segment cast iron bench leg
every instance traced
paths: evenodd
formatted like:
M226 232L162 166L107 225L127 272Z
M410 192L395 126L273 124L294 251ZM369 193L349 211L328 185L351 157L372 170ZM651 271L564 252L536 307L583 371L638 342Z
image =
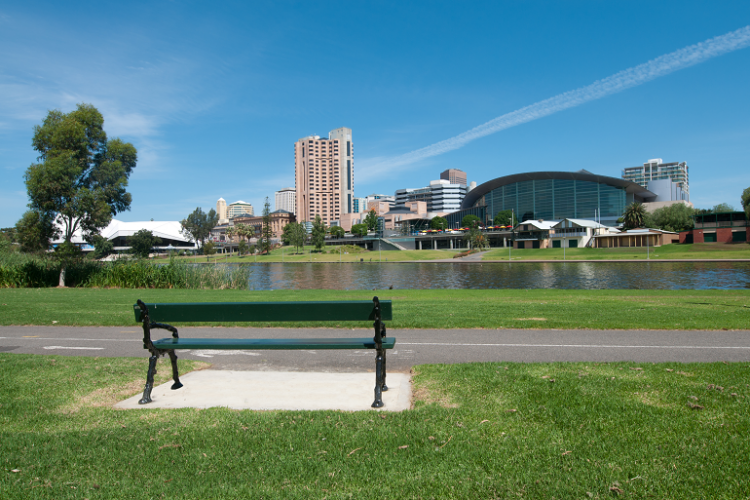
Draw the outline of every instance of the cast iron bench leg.
M174 384L171 386L171 390L175 390L183 387L183 384L180 382L179 377L177 363L177 358L176 354L174 350L168 350L172 366Z
M153 387L154 381L154 376L156 372L156 364L158 359L158 355L152 355L149 359L149 366L147 376L147 381L144 390L143 396L141 400L139 400L139 404L146 404L152 402L151 396L151 392Z
M381 389L383 392L388 391L388 388L386 384L386 372L387 374L386 366L387 352L384 348L382 354L382 382Z
M371 406L374 408L380 408L384 406L382 399L382 389L384 385L384 349L380 348L382 349L377 349L376 362L376 384L374 392L375 394L375 400Z

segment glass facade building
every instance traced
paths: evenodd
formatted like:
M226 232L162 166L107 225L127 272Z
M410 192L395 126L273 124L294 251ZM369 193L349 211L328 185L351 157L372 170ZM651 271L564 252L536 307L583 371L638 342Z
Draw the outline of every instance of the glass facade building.
M635 201L642 202L652 199L656 196L638 184L621 179L597 175L584 171L578 172L538 172L519 174L498 178L483 184L468 193L462 205L462 209L485 206L486 222L490 223L498 211L513 210L520 221L529 220L560 220L568 218L598 220L607 225L614 225L624 212L627 205Z

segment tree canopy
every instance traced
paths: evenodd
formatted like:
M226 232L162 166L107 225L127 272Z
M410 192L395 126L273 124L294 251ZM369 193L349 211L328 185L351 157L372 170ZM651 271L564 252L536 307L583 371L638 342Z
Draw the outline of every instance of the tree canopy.
M315 249L319 251L323 250L325 243L325 239L326 227L320 216L321 215L316 215L315 219L313 222L312 232L311 235L312 243L315 247Z
M262 220L261 235L259 242L261 253L269 253L271 249L271 242L273 235L272 224L271 226L270 203L268 197L265 198Z
M142 258L147 259L149 256L153 248L161 243L161 239L153 235L153 233L146 229L141 229L132 236L127 239L130 246L132 254L138 258Z
M295 222L290 222L283 227L282 241L288 245L295 247L295 252L303 248L306 237L307 236L305 228L303 224Z
M741 202L747 217L749 221L750 219L750 186L743 191L743 192L741 196Z
M735 210L733 206L727 203L721 203L716 205L712 208L712 212L717 213L719 213L734 212Z
M218 216L213 208L207 213L203 212L202 208L198 207L186 218L181 221L182 229L183 234L195 242L202 244L209 236L218 221Z
M371 209L368 213L363 223L367 226L368 231L373 231L377 229L377 222L378 218L375 210Z
M509 209L507 210L499 211L495 216L493 220L493 224L496 225L506 226L510 225L515 227L519 223L513 211Z
M645 209L642 203L634 202L627 206L623 216L623 227L626 229L631 229L643 227L646 215Z
M448 223L446 218L438 216L437 216L430 220L430 228L433 229L447 229L448 227Z
M669 206L660 208L645 216L644 221L645 226L660 229L667 231L678 232L693 229L693 223L692 214L694 214L694 210L685 204L681 203L676 203Z
M481 224L481 220L478 216L470 214L465 216L464 216L461 223L462 227L466 227L470 228L474 226L475 223L480 224Z
M37 237L41 237L40 246L49 246L49 240L44 238L62 235L66 248L74 249L70 243L75 231L80 229L84 238L90 242L95 234L108 225L114 215L130 208L132 197L126 190L129 177L137 163L137 150L133 145L116 138L108 140L103 127L104 120L100 112L91 104L79 104L75 110L65 114L58 110L49 111L42 124L34 127L32 146L39 154L39 163L32 164L26 171L24 177L30 202L28 207L37 215L25 217L22 225L26 230L30 230L29 224L35 221L45 226L32 231ZM49 224L56 219L63 228L59 233L55 228L50 235ZM63 262L59 283L64 286L65 263ZM72 252L59 252L62 256Z
M116 138L108 140L103 128L104 118L94 106L87 104L79 104L76 110L66 114L58 110L50 111L42 125L35 126L32 144L34 149L40 153L41 163L32 164L25 173L25 180L30 200L29 208L42 214L58 216L63 226L63 240L70 241L76 229L82 229L84 237L89 237L105 227L114 215L130 208L132 197L126 190L129 177L137 162L137 151L133 145Z
M329 233L332 237L339 238L344 236L345 234L345 230L340 226L331 226L329 229Z
M351 233L357 236L361 237L366 236L368 231L367 228L366 224L354 224L351 229Z

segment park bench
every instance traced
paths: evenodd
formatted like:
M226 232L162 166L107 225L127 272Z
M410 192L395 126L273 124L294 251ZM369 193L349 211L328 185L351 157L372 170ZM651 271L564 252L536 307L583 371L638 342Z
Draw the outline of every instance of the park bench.
M160 356L170 355L174 383L170 389L175 390L183 386L179 379L176 350L199 349L237 350L340 349L374 349L376 353L376 370L375 399L371 407L379 408L383 406L382 392L388 390L386 383L386 349L392 349L395 344L395 338L386 338L385 320L392 320L391 301L379 301L377 296L370 301L281 302L235 303L157 303L147 304L138 299L134 307L136 321L143 324L143 347L151 353L144 392L140 404L150 403L157 361ZM169 323L222 322L289 322L294 321L373 321L374 338L247 339L180 338L177 329ZM152 341L151 334L152 329L164 329L172 332L172 337Z

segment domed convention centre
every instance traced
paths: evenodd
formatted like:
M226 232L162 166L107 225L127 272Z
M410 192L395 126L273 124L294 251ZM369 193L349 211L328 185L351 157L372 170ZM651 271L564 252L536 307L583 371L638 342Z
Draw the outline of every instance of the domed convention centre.
M499 177L478 186L467 193L462 203L462 209L453 215L462 217L472 213L489 224L498 212L512 209L519 221L532 220L562 220L567 218L597 220L602 224L614 226L629 204L635 202L647 202L656 199L657 195L638 184L623 179L594 174L585 170L574 172L531 172Z

